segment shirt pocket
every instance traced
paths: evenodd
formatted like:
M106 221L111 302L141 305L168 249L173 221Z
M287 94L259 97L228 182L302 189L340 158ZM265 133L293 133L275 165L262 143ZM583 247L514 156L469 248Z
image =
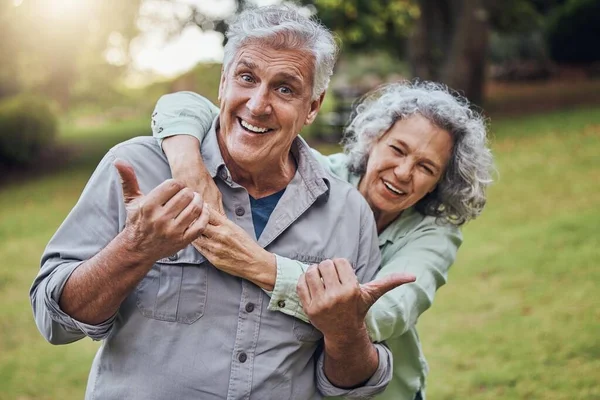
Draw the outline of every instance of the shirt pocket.
M144 317L162 321L192 324L203 316L206 302L207 290L208 261L192 247L187 247L174 255L157 261L148 273L136 288L137 306Z

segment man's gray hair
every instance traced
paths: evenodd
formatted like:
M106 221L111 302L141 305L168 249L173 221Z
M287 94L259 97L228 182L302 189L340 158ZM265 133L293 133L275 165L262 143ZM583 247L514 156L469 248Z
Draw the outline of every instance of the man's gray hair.
M226 34L228 40L224 48L224 71L226 72L239 49L249 43L259 41L277 49L295 49L309 51L314 57L313 85L312 100L316 99L327 89L338 54L338 46L331 32L313 18L303 15L302 10L297 7L288 5L279 5L247 9L241 13L232 21Z
M430 82L401 82L384 85L364 96L356 107L351 121L345 130L345 151L349 158L349 168L355 173L361 175L365 173L370 152L375 142L391 128L396 121L418 114L423 116L436 126L450 132L454 142L450 160L444 173L434 191L428 194L416 204L417 210L424 214L437 217L444 222L460 225L479 216L486 202L486 189L492 181L493 159L487 140L485 120L479 113L471 109L467 99L442 84Z

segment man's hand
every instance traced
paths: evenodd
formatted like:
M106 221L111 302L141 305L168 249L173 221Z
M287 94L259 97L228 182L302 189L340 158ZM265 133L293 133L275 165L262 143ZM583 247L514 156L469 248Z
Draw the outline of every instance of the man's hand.
M222 201L222 195L203 163L199 149L199 143L197 139L188 135L176 135L164 139L162 143L162 147L169 162L173 177L182 182L187 186L199 194L205 203L218 212L223 215L225 214Z
M344 259L336 259L332 260L326 260L317 265L311 265L300 278L297 286L297 290L304 309L312 324L322 332L328 338L340 338L347 337L350 332L357 332L365 329L364 320L368 310L379 298L389 291L403 284L413 282L417 279L411 274L392 274L365 284L359 284L353 269L348 261Z
M214 266L231 275L244 278L267 290L273 290L276 276L276 259L274 255L265 250L240 227L213 209L209 205L210 218L209 223L204 230L201 236L193 242L194 247L206 257Z
M146 195L141 192L133 167L125 161L117 160L114 164L121 178L124 199L127 212L127 221L123 233L129 247L131 251L138 252L153 261L172 255L189 244L201 234L207 226L209 218L209 212L199 195L175 180L170 179L163 182Z

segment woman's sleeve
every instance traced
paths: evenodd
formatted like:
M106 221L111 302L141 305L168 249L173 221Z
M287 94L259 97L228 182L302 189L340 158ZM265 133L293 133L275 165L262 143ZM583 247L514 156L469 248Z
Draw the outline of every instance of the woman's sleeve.
M384 259L384 263L376 278L382 277L397 272L414 274L417 278L415 282L403 285L385 294L370 309L366 319L369 334L374 342L379 342L400 336L417 323L418 317L432 305L436 291L447 282L448 271L455 259L457 251L462 242L462 235L459 229L453 226L440 226L432 223L412 233L407 243L401 248L388 260Z
M161 143L163 139L171 136L184 134L195 137L201 142L210 129L214 120L219 113L219 109L206 98L198 94L187 91L183 91L162 96L158 101L153 112L151 126L154 137Z
M315 149L311 148L312 152L314 156L322 167L327 171L331 172L339 178L345 181L349 181L349 173L347 165L347 156L343 153L337 153L329 155L324 155Z

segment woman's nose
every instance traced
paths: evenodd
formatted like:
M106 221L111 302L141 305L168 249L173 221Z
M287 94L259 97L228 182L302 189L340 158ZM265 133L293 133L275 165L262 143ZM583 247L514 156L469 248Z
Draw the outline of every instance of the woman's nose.
M394 169L394 173L398 180L403 181L403 182L410 181L412 176L413 167L412 163L406 160L397 165Z

